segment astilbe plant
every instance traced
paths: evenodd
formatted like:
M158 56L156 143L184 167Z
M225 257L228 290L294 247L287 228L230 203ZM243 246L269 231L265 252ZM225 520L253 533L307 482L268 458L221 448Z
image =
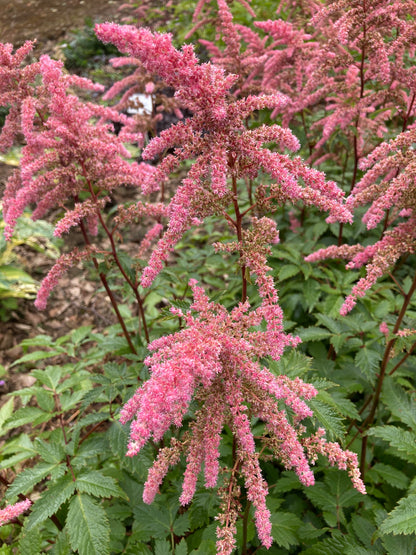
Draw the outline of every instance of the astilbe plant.
M347 201L347 205L353 209L361 205L371 204L362 219L369 230L384 222L381 239L367 246L352 245L331 246L320 250L308 256L305 260L312 262L329 258L343 258L349 261L347 265L349 269L365 267L366 275L356 283L342 305L340 312L344 316L354 308L358 299L364 297L379 279L385 276L392 277L402 296L401 308L390 330L384 321L379 328L386 336L386 344L380 366L380 371L374 393L370 398L371 402L370 410L360 430L365 430L371 426L374 420L387 370L398 338L412 335L412 330L402 328L409 307L416 290L416 271L411 276L410 284L406 292L393 276L394 267L401 258L415 253L416 246L415 189L414 183L415 167L415 158L413 149L415 132L413 127L400 134L396 138L377 147L368 158L362 161L361 167L368 170L361 180L357 183ZM368 439L365 434L362 440L361 467L363 473ZM397 371L414 349L414 344L404 356L390 371L390 375Z
M172 552L197 549L202 533L199 510L210 494L200 492L199 481L202 474L207 488L218 487L217 553L232 553L241 519L243 554L259 549L256 538L248 548L249 516L253 513L260 543L268 549L273 537L286 552L362 552L411 553L414 549L414 482L389 515L408 485L414 462L414 315L411 311L416 283L412 262L415 248L415 3L402 0L285 1L279 4L277 20L241 24L232 16L233 2L200 0L195 8L194 31L209 22L216 26L218 43L202 41L213 63L200 64L191 46L174 49L171 36L107 23L96 28L101 40L115 43L127 57L114 60L114 68L132 64L134 73L114 84L104 97L117 103L111 108L80 100L73 91L79 87L96 96L103 88L64 72L61 64L45 57L24 67L22 62L33 46L29 41L14 54L11 45L0 45L0 104L9 108L0 140L2 150L24 140L22 164L8 182L4 199L8 237L26 205L35 206L35 218L52 211L57 220L55 234L64 237L72 230L80 230L86 246L64 253L41 285L36 305L41 309L63 272L80 260L91 260L111 300L129 348L121 341L126 363L105 344L121 332L116 325L105 339L85 330L73 335L100 344L92 360L112 359L96 375L98 385L83 398L83 386L91 387L91 374L69 394L65 412L56 393L64 381L77 381L86 343L75 364L36 369L37 386L18 393L22 399L39 394L39 406L48 407L47 424L39 433L42 447L57 436L64 445L59 461L64 477L52 475L39 500L6 506L0 513L0 523L21 523L18 516L30 508L19 548L38 534L36 526L50 518L60 532L57 545L68 535L72 548L80 553L141 550L162 548L157 536L146 532L147 521L168 501L163 517L179 508L177 521L167 516ZM139 133L149 129L149 118L120 115L138 91L158 98L167 110L180 108L179 121L148 142ZM116 269L133 294L142 321L135 338L127 328L105 271ZM354 487L363 494L365 472L370 496L354 496L344 475L318 465L324 477L320 484L284 498L284 512L270 514L283 499L279 493L314 484L312 468L320 456L348 473ZM12 485L0 475L10 503L48 478L42 463L24 470ZM343 431L316 389L341 385L330 398L337 414L349 418L347 450L327 439L324 428L339 438ZM96 424L80 435L81 426L114 418L114 408L128 385L132 387L119 419L131 429L125 458L124 430L116 422L95 437ZM110 547L110 513L116 536L121 506L91 499L126 494L124 547ZM312 385L301 379L295 349L300 342L297 332L305 343L297 349L312 355L320 379ZM146 324L144 299L166 302L173 290L171 315L164 311L153 327ZM124 227L132 235L137 220L141 227L135 259L128 262L118 242ZM313 164L341 176L349 197L296 154L301 144L287 125L307 141L300 152ZM131 185L133 204L118 207L112 216L105 212L116 188ZM310 266L301 259L321 237L325 248L307 257L308 263L330 257L347 259L347 270L338 265ZM219 230L211 244L199 252L183 253L201 229ZM297 547L279 539L280 519L286 516L299 532ZM198 265L209 249L216 261L215 276L185 265L194 255ZM148 508L135 499L142 463L152 451L142 497ZM316 209L329 213L328 223L342 222L337 246L329 246L334 228L318 220ZM128 162L124 143L143 144L142 163ZM340 299L352 279L349 268L363 271L338 315ZM367 233L347 228L354 210L362 215ZM274 281L277 257L291 261L279 274L280 301ZM89 399L99 404L108 392L110 410L90 411ZM281 304L289 318L302 326L287 334ZM50 433L51 407L59 413L60 428ZM182 463L184 476L177 492L173 467ZM87 481L84 456L99 461ZM92 544L79 540L96 525L99 533ZM361 443L361 469L349 445ZM172 99L160 99L167 86L176 92ZM193 521L188 533L175 524ZM299 482L288 475L279 469L293 469ZM89 499L89 510L84 514L79 504ZM143 334L149 349L138 349ZM20 361L37 360L38 351ZM216 513L206 510L205 524ZM255 17L249 3L239 2ZM112 448L103 454L103 441Z
M124 143L142 143L142 135L134 131L136 124L134 120L112 109L95 103L82 101L70 91L72 87L101 92L103 87L83 78L64 74L61 62L54 61L45 55L37 62L21 68L23 58L33 49L33 43L28 42L13 55L11 45L1 45L3 67L0 83L0 104L10 107L0 138L3 149L10 147L17 134L21 133L25 141L22 151L21 167L14 172L8 181L4 195L3 213L6 225L5 235L8 239L13 232L17 219L28 205L37 204L32 218L40 218L53 209L61 209L64 213L55 226L55 236L62 236L74 228L80 228L86 245L84 250L75 249L61 256L42 283L35 304L40 309L44 309L49 295L61 276L79 261L92 260L98 271L97 256L110 256L134 293L140 308L145 334L148 338L141 297L138 291L138 282L131 279L122 267L116 251L116 227L109 229L102 213L113 190L117 187L129 185L138 188L147 174L155 171L149 164L126 161L131 156ZM109 296L130 347L135 351L105 275L99 271L100 278ZM100 224L110 241L110 253L100 250L91 242L91 237L96 235ZM114 134L113 123L118 123L122 126L118 135Z
M356 185L347 201L347 205L352 209L362 205L371 204L362 219L368 229L374 229L379 223L385 223L382 238L374 243L364 247L359 244L327 247L308 256L307 260L311 262L328 258L343 258L349 260L347 267L352 269L366 266L366 276L361 278L345 301L341 309L341 314L345 315L355 306L357 298L363 297L378 279L386 275L401 257L415 252L416 239L415 235L416 225L414 210L415 197L414 186L415 158L413 149L415 130L409 129L392 140L377 147L368 158L362 161L361 169L369 169L364 176Z
M225 45L224 50L211 41L200 39L200 43L208 50L214 63L232 73L239 74L239 79L232 93L237 96L245 96L252 94L282 92L288 96L288 103L283 114L277 109L272 112L271 118L281 114L285 127L291 119L294 111L298 110L296 100L314 69L316 60L322 55L318 44L309 33L295 25L289 20L278 19L263 21L254 20L253 24L257 29L234 22L230 7L225 0L217 0L218 12L215 21L217 36ZM297 106L293 111L292 105ZM197 13L195 9L194 19Z
M353 109L355 116L342 121L352 123L354 162L351 191L345 205L353 211L362 206L369 206L361 220L368 230L379 228L379 239L369 244L342 244L342 226L337 246L329 246L306 257L307 261L312 262L329 258L340 258L348 260L347 269L365 268L365 275L354 286L341 307L340 314L346 316L381 277L390 277L403 298L390 329L383 321L379 330L386 335L386 344L381 359L377 381L373 392L368 398L362 410L369 409L357 433L362 436L361 470L364 475L368 438L366 432L374 422L386 376L394 374L412 353L414 346L389 370L399 336L412 335L411 330L402 328L416 289L416 273L411 274L409 287L403 287L393 275L398 261L415 253L415 245L414 130L415 102L414 38L416 34L415 3L376 0L372 2L334 2L318 12L314 20L321 29L327 28L330 20L335 35L350 55L359 52L359 63L353 61L347 72L349 86L355 78L358 95L347 91L344 104L351 104L351 97L359 99ZM343 118L343 109L336 110L325 120L323 135L331 137L335 126L340 124L336 114ZM402 130L393 139L387 138L393 126ZM374 140L376 136L386 139L378 146ZM364 173L357 183L358 170ZM380 114L376 118L370 115L378 110ZM377 118L380 125L377 129Z
M380 91L383 96L396 99L403 131L398 136L379 145L368 148L369 152L364 159L364 136L360 125L366 121L372 123L363 116L365 111L360 106L355 116L354 149L355 159L351 193L346 204L351 210L372 203L361 220L369 230L383 224L381 240L365 247L359 244L332 246L307 256L308 261L337 257L349 260L347 268L359 268L366 265L367 275L357 283L341 309L342 314L346 314L355 306L357 297L363 297L379 278L387 273L402 255L414 252L415 243L414 186L414 126L407 130L408 124L414 116L416 92L414 67L409 66L409 59L414 53L413 39L416 35L415 10L414 3L378 0L373 2L359 2L355 3L335 2L321 9L315 17L316 23L326 26L335 13L334 29L341 43L362 53L360 65L350 66L348 72L354 72L359 82L360 97L368 103L371 93L365 94L365 85L371 79L388 86L390 92ZM377 131L370 126L370 136L378 135L382 137L387 129ZM360 181L355 183L358 168L366 172ZM392 106L384 116L392 118ZM378 105L369 103L371 113ZM357 96L348 92L346 99ZM328 129L327 135L331 136L333 129Z
M321 147L333 140L335 131L345 133L353 152L353 173L349 187L353 188L357 180L359 161L373 150L388 131L388 122L398 116L408 118L409 92L414 79L413 72L409 71L408 56L412 54L416 29L414 21L415 7L414 2L398 2L390 0L339 1L321 5L313 15L312 24L316 30L320 46L308 77L308 82L294 107L294 112L307 108L321 107L323 102L327 115L316 120L309 130L319 129L321 137L314 145L312 159L317 162L326 153Z
M123 52L140 60L146 70L159 76L168 85L175 88L175 96L193 115L163 132L149 143L142 155L147 161L172 149L142 184L144 194L158 190L162 181L185 160L192 159L192 166L168 205L169 222L166 231L156 245L141 278L142 287L149 287L162 269L176 243L191 226L212 215L221 216L236 236L236 242L215 244L217 251L236 252L241 270L242 301L230 311L220 304L211 302L196 280L190 280L194 301L189 312L172 309L187 324L184 329L151 342L148 348L153 352L146 361L152 376L131 398L120 413L122 423L132 420L128 455L135 456L149 439L160 440L171 425L181 427L192 400L198 401L199 408L182 441L174 439L169 447L163 448L149 473L143 496L145 502L151 502L170 466L178 462L181 453L185 453L187 464L180 501L184 506L190 502L195 491L197 477L204 464L206 487L216 486L219 472L219 446L222 429L228 424L235 438L234 467L228 470L228 486L223 489L224 501L219 519L217 552L231 554L235 544L235 522L238 515L238 474L243 476L249 502L253 503L259 539L267 548L272 544L270 517L265 500L267 489L261 473L258 453L250 424L251 417L257 417L265 423L263 446L287 468L293 468L306 486L314 481L308 460L313 462L319 453L328 455L331 463L349 469L355 487L364 493L355 455L325 442L321 431L308 441L302 421L313 414L305 402L316 394L315 388L301 381L273 375L262 363L266 356L278 361L286 346L295 346L300 340L284 333L277 293L267 263L269 245L278 242L276 224L266 216L249 218L253 211L272 211L277 204L299 201L329 211L328 221L351 221L351 215L343 203L343 192L332 182L326 182L323 174L307 167L299 157L292 158L278 151L286 148L294 152L300 146L291 131L276 125L248 129L245 123L253 111L266 107L283 110L288 100L281 94L252 96L237 101L230 92L239 78L212 64L199 64L191 45L176 51L169 35L155 34L148 30L102 23L95 30L103 42L112 42ZM273 183L259 187L258 201L243 209L242 181L257 178L261 172L270 176ZM261 303L256 307L249 302L247 287L249 274L255 278ZM279 405L281 399L293 414L291 419ZM262 147L269 142L277 143L279 150Z

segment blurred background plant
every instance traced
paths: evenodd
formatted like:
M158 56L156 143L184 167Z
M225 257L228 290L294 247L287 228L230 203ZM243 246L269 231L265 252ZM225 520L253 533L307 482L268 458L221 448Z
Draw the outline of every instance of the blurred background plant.
M28 210L20 220L16 228L16 233L10 241L6 241L3 234L5 225L2 216L2 207L0 202L0 321L7 321L10 317L10 312L18 307L18 299L34 299L36 295L39 285L38 281L32 276L34 268L32 264L29 264L24 254L25 250L29 249L37 253L41 253L52 259L58 258L60 241L53 237L53 225L43 220L33 221Z

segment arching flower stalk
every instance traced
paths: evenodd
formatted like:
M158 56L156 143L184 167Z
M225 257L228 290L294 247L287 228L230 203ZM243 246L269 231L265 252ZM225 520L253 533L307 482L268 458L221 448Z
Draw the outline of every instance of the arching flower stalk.
M223 427L228 424L236 439L236 467L244 480L248 498L253 503L258 534L263 545L268 547L272 544L270 514L266 506L267 486L263 479L259 463L259 455L250 425L251 418L258 418L265 423L264 435L260 443L272 459L279 461L285 468L295 470L301 482L308 487L315 482L310 465L314 463L317 454L324 454L341 468L348 469L356 488L365 494L365 488L359 477L356 454L343 450L336 444L326 444L321 431L319 439L306 438L303 420L313 414L305 401L317 395L315 388L299 379L292 380L284 376L276 376L259 362L267 356L278 361L286 345L295 346L299 339L283 333L281 315L271 277L262 274L257 280L265 296L260 307L252 309L248 301L241 303L229 312L221 305L211 302L195 280L189 281L195 299L187 314L175 308L171 311L185 320L186 328L176 333L153 341L148 348L153 352L145 362L151 371L151 377L134 395L123 408L120 419L123 424L133 419L127 455L135 456L150 438L159 441L171 426L180 427L193 399L200 407L182 441L175 440L171 447L162 449L148 476L143 495L145 503L152 502L170 466L177 463L182 452L186 457L186 467L180 500L182 505L188 504L194 495L198 476L204 466L205 487L215 487L220 472L219 449ZM234 547L234 518L226 511L219 516L217 553L230 554ZM232 473L230 480L234 483L227 499L232 504L239 501L235 496L236 476ZM278 406L278 400L291 410L292 418ZM259 330L260 324L266 321L266 331Z
M381 278L392 272L399 259L403 256L416 253L416 190L415 186L416 160L414 146L416 139L416 132L414 124L408 130L401 133L394 139L383 143L361 162L361 168L368 171L356 185L347 201L347 205L352 209L369 204L370 206L362 219L368 229L372 229L383 223L382 236L378 241L367 246L351 245L332 246L318 251L308 256L306 260L311 262L328 258L343 258L348 260L347 268L360 268L365 266L366 274L353 287L343 304L340 311L342 315L348 314L356 304L358 298L364 297L368 290ZM373 424L389 362L397 339L406 330L400 329L406 324L405 316L416 290L416 271L411 278L411 284L406 291L399 285L399 290L403 297L402 304L390 334L389 329L384 321L379 329L386 337L386 343L374 392L369 400L370 408L365 420L360 426L360 432L367 430ZM363 475L368 438L364 433L362 438L361 461L361 470ZM415 347L412 347L390 372L395 372L403 363ZM407 113L409 117L415 97L414 93Z

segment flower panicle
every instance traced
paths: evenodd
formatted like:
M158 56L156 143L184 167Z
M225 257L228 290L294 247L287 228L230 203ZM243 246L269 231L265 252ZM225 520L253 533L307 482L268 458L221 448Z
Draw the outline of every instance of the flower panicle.
M9 505L4 508L0 510L0 526L1 526L14 519L18 517L28 510L32 504L32 501L29 499L25 499L24 501L18 502L13 505Z
M194 300L188 312L173 308L172 313L184 319L187 327L171 335L154 340L148 347L152 354L144 361L151 373L150 379L134 394L121 411L120 421L125 424L132 419L128 455L134 457L151 438L158 442L170 426L181 427L192 399L198 398L200 406L182 444L182 451L186 457L186 467L180 502L184 505L188 504L194 495L198 476L204 466L206 487L214 487L218 481L221 433L225 425L229 426L237 442L238 455L248 497L254 506L257 530L263 546L271 546L270 515L266 505L267 486L262 478L256 445L249 419L254 416L265 422L266 434L263 441L274 457L289 469L294 469L302 483L312 486L314 479L310 464L314 462L315 453L309 443L305 443L303 420L313 415L307 401L317 394L316 388L298 378L292 380L285 376L276 376L259 363L266 355L279 359L285 347L294 341L281 330L281 312L250 309L249 302L241 303L230 312L221 305L211 301L195 279L189 281ZM149 474L144 495L146 503L152 501L170 465L179 459L179 445L163 449ZM342 468L349 469L354 485L362 489L356 462L349 452L343 452L336 443L327 448L323 439L319 444L321 453L326 454ZM270 282L264 285L263 303L266 307L278 304ZM227 553L229 538L225 519L218 533L218 546ZM267 220L254 223L270 238L275 237L276 229ZM278 407L279 400L294 414L290 420L284 409ZM256 329L264 318L267 326L266 332ZM253 270L260 272L259 267L253 263Z

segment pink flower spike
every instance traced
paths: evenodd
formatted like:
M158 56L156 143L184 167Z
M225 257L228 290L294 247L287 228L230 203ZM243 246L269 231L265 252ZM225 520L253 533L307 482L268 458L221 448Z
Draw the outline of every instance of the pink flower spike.
M29 509L33 502L29 499L25 500L17 503L13 505L9 505L4 509L0 510L0 526L1 526L19 516Z

